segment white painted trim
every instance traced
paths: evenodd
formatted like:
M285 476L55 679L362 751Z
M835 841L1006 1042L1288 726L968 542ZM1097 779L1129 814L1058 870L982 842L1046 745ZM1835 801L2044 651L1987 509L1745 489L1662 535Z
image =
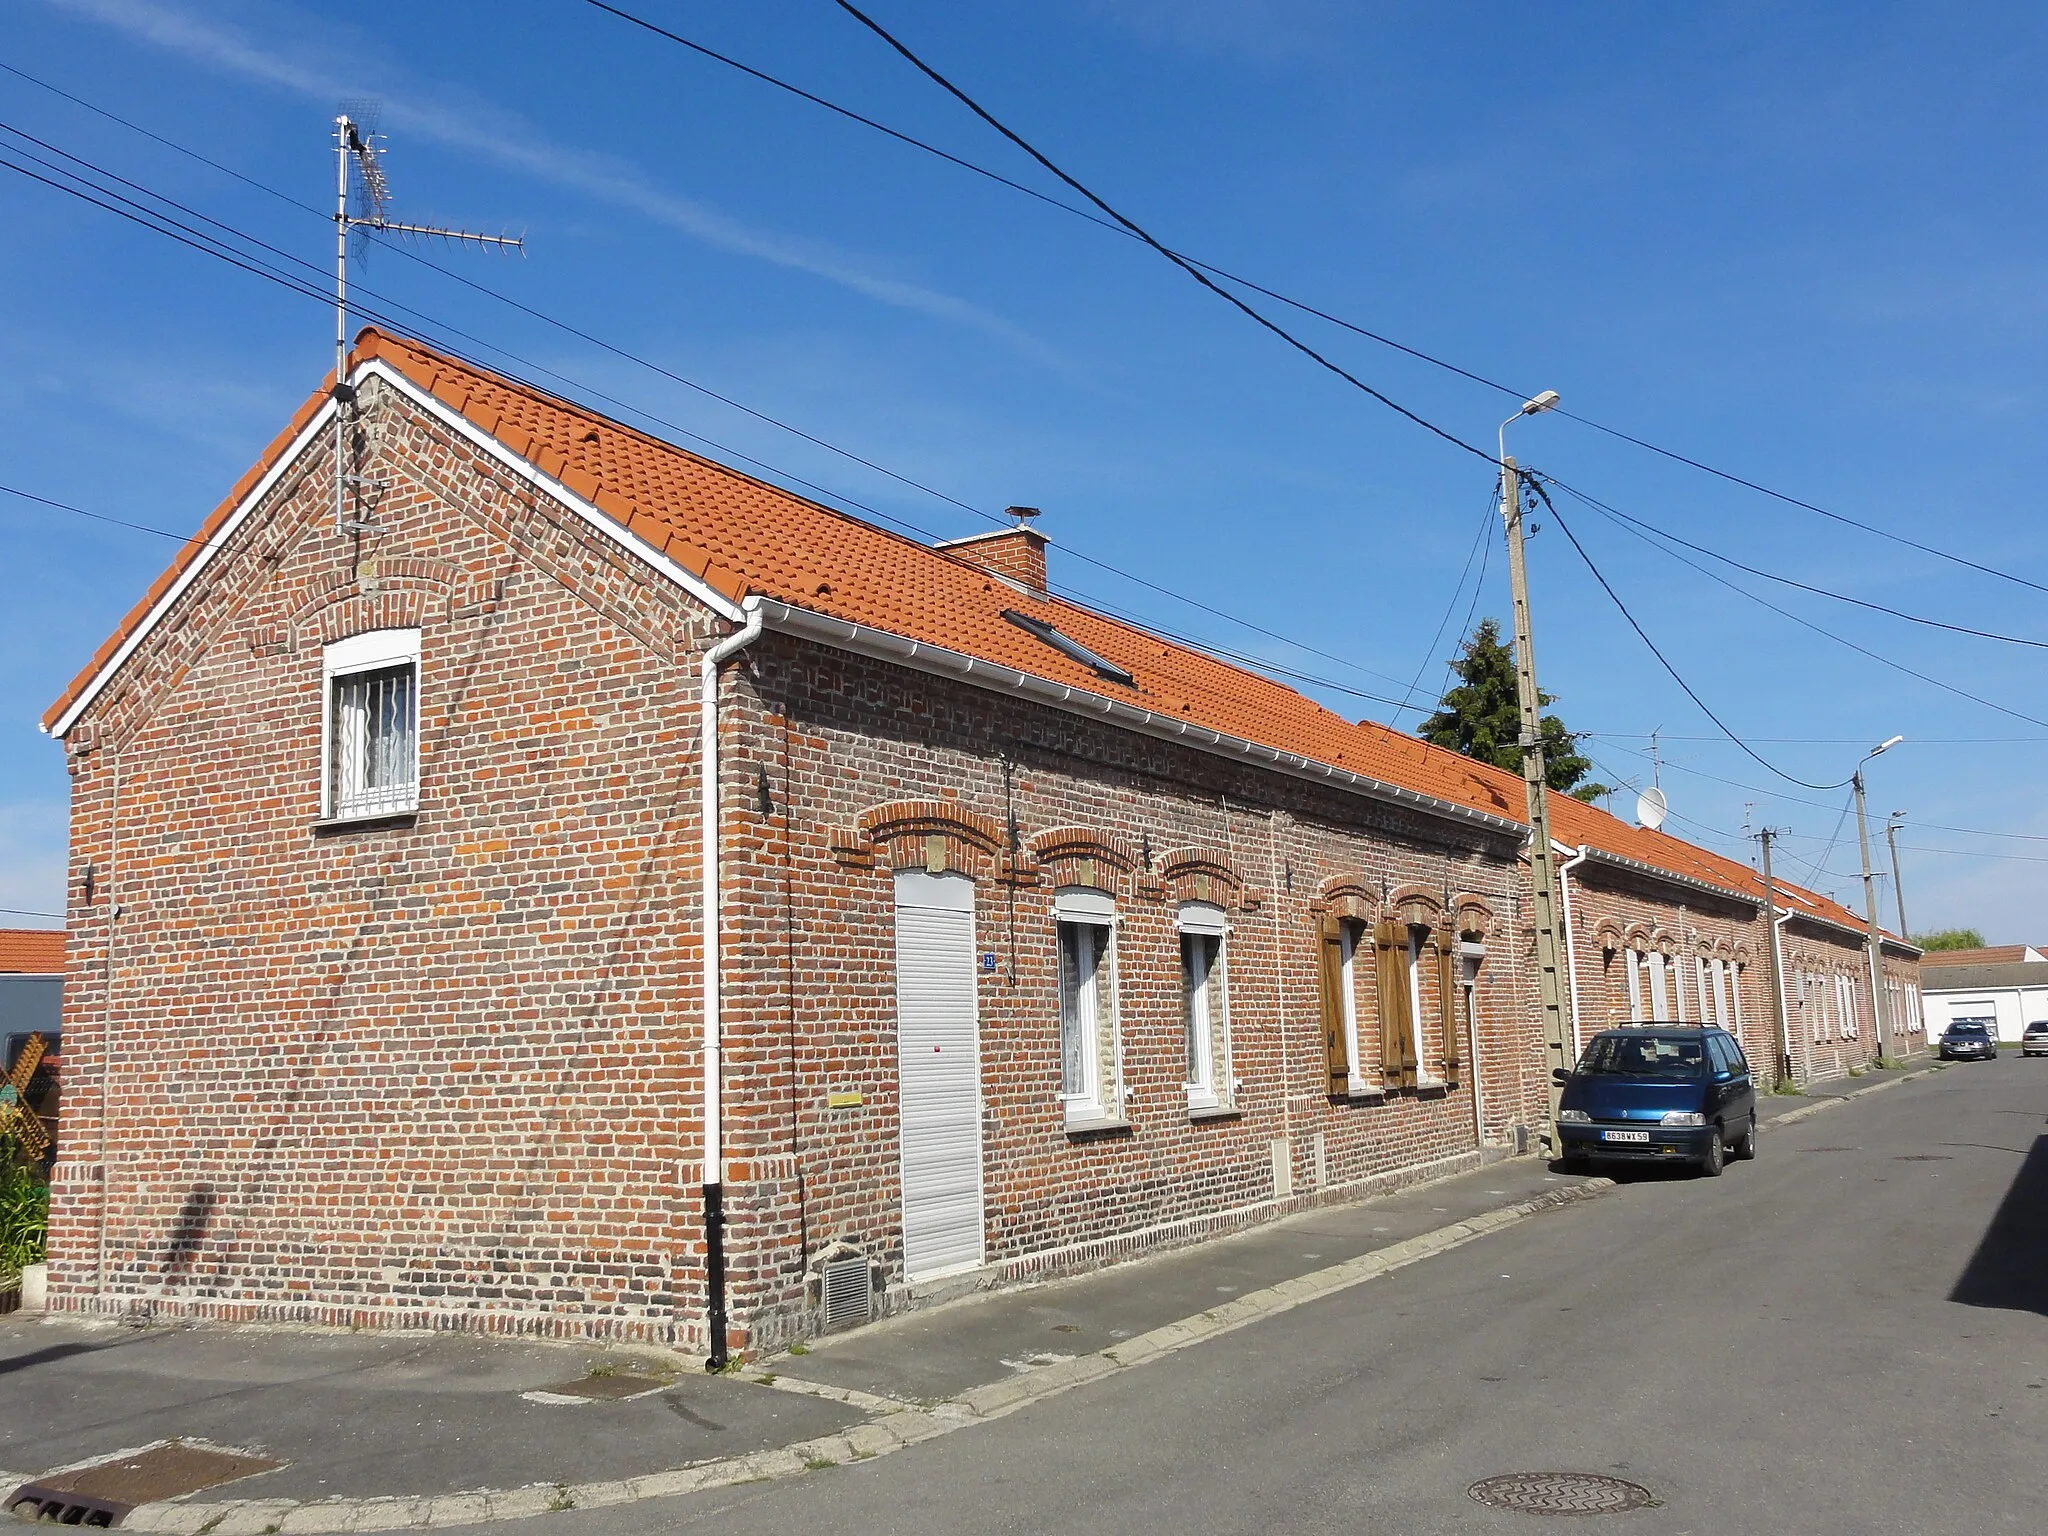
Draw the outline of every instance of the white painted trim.
M1168 716L944 648L771 599L762 600L768 627L934 675L955 677L992 690L1014 693L1074 714L1106 718L1130 729L1226 757L1249 759L1292 776L1330 784L1385 802L1520 838L1528 834L1521 823L1194 724L1182 718Z
M350 377L358 390L367 377L379 378L506 468L567 507L595 531L668 578L722 618L738 623L745 617L741 608L562 483L504 446L379 358L362 363ZM210 540L47 733L60 740L235 533L247 517L331 424L335 407L330 399L321 407Z
M324 672L331 678L355 672L420 661L422 632L416 626L365 631L328 644L323 651Z
M570 508L597 532L668 577L721 617L736 623L746 618L741 605L725 597L556 479L511 450L380 359L370 359L353 375L358 387L365 376L379 377L514 473Z
M332 421L334 406L331 400L325 403L224 522L216 535L207 543L54 724L45 731L54 738L61 739L211 561L313 441L319 438Z

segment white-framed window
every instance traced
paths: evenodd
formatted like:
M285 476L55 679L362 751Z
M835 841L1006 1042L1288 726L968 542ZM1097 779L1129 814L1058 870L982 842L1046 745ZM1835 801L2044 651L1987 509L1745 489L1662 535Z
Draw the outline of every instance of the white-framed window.
M1670 989L1666 957L1659 950L1652 950L1648 956L1651 1011L1648 1018L1661 1022L1672 1020Z
M1190 1109L1226 1106L1232 1097L1225 944L1229 929L1223 908L1207 902L1188 902L1179 907L1176 924L1180 944L1185 1054L1185 1081Z
M1711 961L1702 961L1702 983L1710 992L1712 1021L1724 1030L1730 1027L1729 1001L1730 969L1727 960L1715 956ZM1707 1011L1703 1005L1703 1019Z
M1642 1020L1650 1017L1648 1010L1648 958L1643 951L1632 949L1628 951L1629 967L1629 1017L1633 1020Z
M1423 1003L1423 977L1426 965L1425 957L1434 954L1432 930L1425 927L1410 925L1405 928L1406 942L1403 957L1413 1052L1416 1058L1415 1081L1424 1086L1441 1086L1442 1078L1430 1068L1431 1054L1424 1049L1425 1018Z
M1357 1001L1360 948L1368 932L1362 923L1346 919L1340 925L1340 1002L1347 1070L1347 1088L1354 1093L1367 1092L1374 1086L1367 1070L1361 1042ZM1369 977L1373 952L1369 945L1364 950Z
M1728 964L1726 974L1730 1013L1733 1029L1739 1038L1744 1022L1741 1005L1741 984L1745 968L1739 960Z
M1076 888L1055 893L1060 1000L1061 1096L1068 1124L1114 1118L1118 1101L1114 943L1116 921L1113 898L1092 888Z
M1836 980L1840 1012L1843 1023L1843 1033L1846 1038L1860 1038L1860 1014L1858 988L1854 979L1847 975L1837 975Z
M326 646L323 661L324 710L322 815L329 820L362 819L412 812L418 805L419 675L420 631L416 627L366 632Z
M1695 956L1692 967L1695 998L1697 1006L1697 1020L1703 1024L1714 1021L1715 1015L1710 987L1712 959L1706 956Z

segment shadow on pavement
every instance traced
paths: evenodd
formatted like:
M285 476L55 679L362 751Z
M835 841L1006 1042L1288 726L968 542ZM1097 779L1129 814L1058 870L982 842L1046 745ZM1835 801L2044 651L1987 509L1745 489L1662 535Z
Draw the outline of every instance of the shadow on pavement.
M2048 1227L2044 1227L2043 1214L2048 1211L2048 1135L2036 1139L1948 1299L1965 1305L2048 1314Z

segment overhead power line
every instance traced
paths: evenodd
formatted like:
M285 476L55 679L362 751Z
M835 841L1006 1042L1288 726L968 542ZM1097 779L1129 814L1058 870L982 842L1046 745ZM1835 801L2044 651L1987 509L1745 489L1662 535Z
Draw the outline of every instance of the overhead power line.
M1829 791L1846 786L1848 779L1837 783L1819 783L1805 780L1787 772L1756 751L1712 710L1657 646L1590 556L1551 501L1540 479L1524 473L1523 477L1535 487L1558 526L1602 589L1666 672L1696 706L1743 752L1775 775L1801 787L1819 791Z
M1794 623L1882 665L1988 709L2031 724L2048 727L2048 720L2017 710L1899 662L1774 603L1659 542L1643 528L1611 516L1603 503L1597 502L1552 477L1530 475L1532 481L1552 483L1659 551L1703 576Z
M8 153L26 153L0 145L0 166L73 196L300 295L328 304L330 296L308 279L273 263L245 259L220 238L151 209L140 201L114 193L42 157L25 156L56 175L47 177L5 158ZM1394 707L1410 701L1358 688L1265 658L1252 656L1206 638L1191 636L1128 612L1098 596L1066 588L1075 600L1168 639L1258 672L1333 691L1368 702ZM718 443L468 333L456 329L451 333L664 427L830 498L834 493L758 459ZM180 210L194 218L322 277L322 270L223 223L53 146L45 146L64 159ZM185 545L207 541L96 512L11 486L0 486L0 490L54 509L164 537ZM1133 575L1128 580L1295 648L1357 667L1352 663ZM405 312L426 323L426 333L438 347L461 359L485 366L445 337L432 334L443 325L423 312L400 305ZM938 534L843 496L837 497L880 521L909 530L930 543L938 540ZM420 328L398 325L384 310L360 302L356 307L366 318L396 330ZM367 300L390 302L373 291L359 286L356 293ZM41 145L45 143L0 123L0 129ZM1119 575L1127 574L1083 555L1083 561Z
M941 88L1034 161L1204 288L1334 375L1444 441L1491 464L1495 456L1435 424L1357 377L1217 282L1201 266L1174 251L1075 178L998 119L879 24L847 0L836 0L837 4Z
M1009 526L1004 518L822 438L619 345L504 294L402 246L386 246L392 252L462 286L723 405L996 526ZM404 305L407 313L594 398L599 399L784 480L936 543L940 535L611 396L504 348L452 328ZM1063 555L1191 608L1348 669L1398 685L1403 681L1341 655L1318 648L1064 545ZM89 112L327 223L332 215L154 131L0 61L0 68ZM1374 702L1395 703L1378 695L1327 682L1340 691ZM324 278L324 270L290 256L291 260ZM382 296L359 285L357 291L374 299ZM1412 705L1413 684L1400 703ZM1295 673L1302 680L1324 682L1309 674Z
M1128 238L1146 238L1120 223L1051 195L822 96L604 0L584 0L593 8L905 145L1106 230ZM1831 509L1570 410L1559 408L1556 414L1645 451L1764 496L1893 543L2035 591L2048 592L2048 585L1931 545ZM1167 254L1210 275L1505 396L1522 401L1530 394L1351 320L1185 252L1160 247Z

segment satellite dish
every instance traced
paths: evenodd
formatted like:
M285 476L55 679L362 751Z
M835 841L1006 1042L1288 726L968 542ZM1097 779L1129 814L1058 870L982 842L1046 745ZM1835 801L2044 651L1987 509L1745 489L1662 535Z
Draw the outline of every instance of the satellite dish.
M1637 799L1636 818L1639 825L1650 830L1658 830L1668 815L1668 801L1663 791L1655 786L1641 792Z

